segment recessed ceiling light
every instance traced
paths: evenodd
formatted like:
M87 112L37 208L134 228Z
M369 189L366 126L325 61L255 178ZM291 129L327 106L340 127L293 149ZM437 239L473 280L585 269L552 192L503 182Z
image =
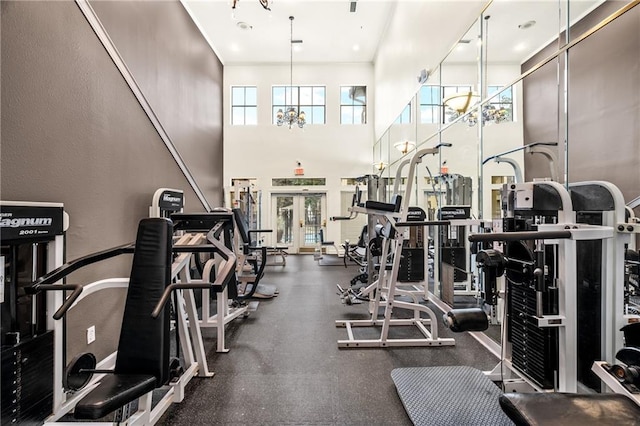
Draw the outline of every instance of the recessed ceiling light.
M526 46L527 45L523 42L521 42L514 46L513 50L517 52L525 50Z
M236 24L236 26L242 30L251 30L252 28L252 26L246 22L242 21L238 21Z
M234 43L233 42L230 46L231 51L236 52L240 51L240 49L238 45L239 44Z
M360 46L358 44L354 44L356 45L353 45L353 49L354 51L358 51L360 50Z
M535 20L531 20L526 22L525 22L522 24L518 25L518 28L521 29L527 29L533 27L536 23L536 21Z

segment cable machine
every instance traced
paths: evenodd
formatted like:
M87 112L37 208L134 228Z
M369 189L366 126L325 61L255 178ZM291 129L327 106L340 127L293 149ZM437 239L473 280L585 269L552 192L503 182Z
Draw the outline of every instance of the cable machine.
M47 316L47 311L53 312L54 306L60 306L63 298L62 292L44 293L33 295L24 290L41 276L63 264L64 252L64 232L68 227L68 216L64 211L63 204L1 201L0 206L0 237L1 243L0 264L2 268L0 274L3 278L0 282L1 342L1 424L41 423L52 410L55 402L61 399L61 395L54 391L54 383L61 382L61 377L53 377L59 373L53 365L63 365L63 353L53 349L63 347L63 325Z

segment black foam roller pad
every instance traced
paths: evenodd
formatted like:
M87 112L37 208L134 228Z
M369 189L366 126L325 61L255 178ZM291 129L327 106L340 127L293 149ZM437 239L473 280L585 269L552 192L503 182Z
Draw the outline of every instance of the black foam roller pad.
M482 331L487 330L489 324L486 313L480 308L467 308L463 309L454 309L444 314L443 319L446 326L454 332L475 331Z

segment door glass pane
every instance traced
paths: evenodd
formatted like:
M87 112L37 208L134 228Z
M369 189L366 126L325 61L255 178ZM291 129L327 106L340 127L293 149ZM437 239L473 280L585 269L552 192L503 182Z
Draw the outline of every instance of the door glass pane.
M293 243L293 196L279 196L276 198L277 220L277 242L280 244L286 244L288 245Z
M319 234L321 223L321 195L317 195L313 196L304 196L304 204L303 243L304 246L313 246L320 242Z

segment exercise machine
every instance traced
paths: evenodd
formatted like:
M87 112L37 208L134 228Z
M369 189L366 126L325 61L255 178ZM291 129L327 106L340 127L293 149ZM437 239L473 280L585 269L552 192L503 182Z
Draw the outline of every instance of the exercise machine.
M154 192L150 209L150 217L170 218L174 222L175 240L179 243L198 244L206 240L210 230L216 228L215 239L228 249L233 251L234 219L232 213L223 209L218 210L208 213L184 213L184 194L182 190L167 188L160 188ZM239 297L237 289L238 282L232 282L221 290L213 292L209 287L205 287L200 290L200 299L196 298L196 305L199 305L199 327L204 328L215 328L217 333L217 352L227 352L225 334L225 326L236 318L246 317L257 309L257 302L248 302ZM184 282L191 282L193 278L211 281L215 280L215 274L224 260L209 251L204 253L192 253L189 259L182 255L185 268L180 273L180 279ZM215 293L215 310L212 310L213 293ZM190 235L183 239L185 234ZM187 293L187 298L192 294ZM188 268L190 274L186 274Z
M419 301L416 292L399 288L398 277L402 250L406 232L413 226L425 227L430 223L417 221L407 221L409 209L409 197L401 198L396 192L391 203L368 200L361 206L351 207L350 212L361 214L367 214L369 218L369 231L378 223L383 227L382 233L383 241L377 280L369 286L374 288L368 292L374 296L369 306L370 320L337 320L335 326L346 328L348 338L337 343L342 348L412 346L445 346L455 344L454 339L440 337L438 331L438 320L433 310ZM411 159L405 194L410 194L416 167L425 155L438 153L439 147L419 149ZM396 326L414 326L420 336L415 338L393 338L389 336L390 328ZM379 337L374 339L364 339L355 335L355 329L361 327L380 329ZM394 310L401 310L410 312L409 318L392 317ZM382 319L379 318L378 311L384 306L384 314ZM400 296L409 297L411 302L399 300ZM392 260L391 264L387 263L388 254ZM423 319L421 314L427 315ZM396 185L400 184L396 179Z
M1 411L0 416L2 425L31 423L41 423L60 403L63 395L53 384L61 381L61 366L65 359L61 350L63 343L63 325L47 317L47 313L54 312L62 303L62 293L50 294L29 294L27 289L35 280L63 264L64 254L64 235L70 221L62 203L21 202L1 201L0 206L0 277L0 309L2 321L1 338Z
M241 212L246 224L247 229L259 229L261 220L261 191L255 189L254 185L250 179L233 179L233 209ZM288 246L271 245L267 245L267 253L266 266L286 266L286 261ZM263 241L254 241L253 245L263 245ZM272 232L269 229L262 232Z
M242 300L246 300L254 298L263 299L269 299L274 297L279 293L277 289L274 285L267 285L260 282L264 275L265 266L267 265L268 247L263 245L258 245L257 240L252 238L252 234L257 234L271 232L273 230L263 229L251 229L246 218L240 209L233 209L233 215L236 233L240 241L237 246L238 259L237 274L239 285L239 293L238 298Z
M69 262L39 278L28 290L33 293L57 294L66 287L55 283L80 268L124 254L134 254L130 280L103 280L84 285L75 284L73 293L58 306L52 320L57 322L87 296L107 288L127 287L127 297L123 322L117 351L98 364L92 354L79 354L63 369L55 371L62 378L56 385L62 397L60 404L46 420L46 424L54 424L72 410L76 418L98 420L115 411L115 421L126 421L130 424L154 424L171 404L182 401L186 384L195 376L209 377L213 375L208 369L193 296L193 288L209 288L220 292L233 278L236 260L233 253L217 241L215 227L207 235L207 244L185 233L177 244L173 245L173 222L164 218L150 218L141 220L135 245L128 244L99 252ZM213 283L190 281L188 277L189 258L193 252L216 252L226 260ZM179 331L184 365L169 357L170 333L170 310L166 303L172 290L178 290L173 308L175 312L175 326ZM160 399L152 402L152 391L162 390Z
M524 421L505 408L510 402L521 409L537 407L540 420L553 412L560 419L568 419L561 412L575 413L575 405L571 409L571 400L581 404L590 404L590 399L569 395L592 385L583 365L589 365L601 379L604 373L598 372L599 356L608 358L604 363L608 365L621 358L619 354L612 360L607 348L618 340L622 332L610 326L611 322L624 325L624 301L621 290L624 286L624 247L638 226L625 223L623 201L620 193L613 185L601 182L590 182L571 184L568 191L560 183L542 182L507 184L503 190L504 232L471 234L469 241L485 245L475 258L484 276L485 301L493 304L498 297L506 298L502 349L499 364L490 372L468 371L468 367L435 367L429 371L413 370L413 374L428 376L432 383L443 376L460 378L462 383L436 389L440 393L458 392L469 400L469 413L481 412L485 416L501 418L496 424L508 424L495 402L498 397L503 408L517 424L543 424ZM473 336L488 326L487 313L481 308L449 311L443 318L452 331L470 331ZM399 393L409 411L405 398L425 386L410 384L403 368L391 372ZM487 391L484 395L492 395L489 403L476 394L465 392L468 387L485 386L492 381L500 382L506 395L502 396ZM590 287L596 278L598 287L604 289L601 298L592 306L593 296L580 297L581 287ZM581 310L603 319L599 331L580 320ZM588 339L588 344L599 348L596 358L581 346L580 339ZM633 404L622 403L619 407L622 420L625 413L638 411ZM496 286L497 278L504 274L506 278L505 294L500 295ZM587 252L602 251L602 257L596 260L583 257L588 244ZM583 421L591 414L595 418L598 413L586 409L577 417ZM598 410L611 414L611 407L600 406L596 397L593 401ZM503 241L504 253L489 247L496 241ZM592 275L589 263L593 263L601 272ZM408 404L415 412L409 413L412 419L421 408ZM432 394L427 391L423 398L429 400ZM634 373L634 368L617 370ZM545 411L547 402L555 407ZM606 400L620 401L609 395Z

